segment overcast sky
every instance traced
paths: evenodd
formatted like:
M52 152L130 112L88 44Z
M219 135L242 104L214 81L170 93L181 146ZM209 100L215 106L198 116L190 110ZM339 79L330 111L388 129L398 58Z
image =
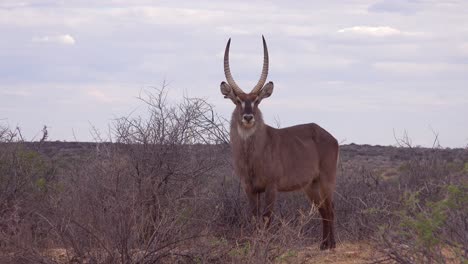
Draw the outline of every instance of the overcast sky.
M338 140L347 143L395 145L394 130L398 137L405 129L416 145L431 146L434 138L433 130L438 133L441 145L445 147L464 147L468 141L468 0L439 1L395 0L371 1L213 1L69 0L63 1L41 0L36 1L0 0L0 125L20 126L27 138L32 139L45 125L49 126L50 140L92 140L90 129L91 124L104 131L113 118L128 114L142 104L135 98L141 89L160 85L165 78L170 84L170 94L175 98L183 94L205 98L216 106L219 113L228 119L233 108L232 103L220 94L219 83L225 79L222 66L222 55L227 39L231 37L231 69L236 82L245 90L250 90L258 79L262 65L261 34L265 35L270 53L270 73L268 79L276 83L273 95L261 103L266 123L274 124L277 118L283 127L300 123L316 122L336 136Z

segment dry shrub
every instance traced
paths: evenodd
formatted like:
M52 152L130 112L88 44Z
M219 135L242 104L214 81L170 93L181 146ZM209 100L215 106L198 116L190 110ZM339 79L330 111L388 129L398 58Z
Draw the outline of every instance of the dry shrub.
M285 262L292 263L305 260L299 258L304 248L310 246L318 248L321 240L321 229L322 221L317 209L311 205L305 194L301 192L291 193L282 193L278 195L272 223L270 227L265 227L261 219L256 219L252 217L249 210L246 196L239 182L238 177L231 172L230 176L226 177L219 188L213 194L213 201L217 201L214 215L216 224L210 229L210 233L214 236L215 242L210 244L217 244L217 249L213 251L209 258L203 259L208 263L214 262L219 263L270 263ZM261 203L265 202L262 196Z
M376 240L381 249L391 259L401 263L451 263L456 262L465 263L468 259L468 224L466 216L468 212L468 184L467 180L468 172L464 170L464 165L468 160L467 152L463 153L453 161L449 161L444 157L445 151L440 149L429 149L422 155L417 155L406 163L402 169L401 184L398 200L400 204L396 209L390 212L393 220L379 226Z
M166 102L166 92L164 84L161 89L157 89L140 98L148 108L145 116L125 117L116 120L113 127L114 144L98 143L92 153L56 170L53 164L41 165L43 155L36 151L22 150L23 146L9 131L1 132L2 139L10 136L9 144L2 147L0 163L2 182L1 204L2 216L0 223L2 227L2 250L11 261L19 263L52 263L56 261L84 263L156 263L166 259L186 261L191 261L204 252L194 252L185 250L190 242L205 236L207 228L212 225L213 216L207 216L205 212L212 210L204 201L209 199L210 190L202 186L226 160L220 158L227 148L225 131L222 119L218 118L209 104L202 99L186 98L180 103ZM52 254L50 249L56 249L62 253L58 257Z
M42 227L36 223L36 211L43 209L41 204L49 199L49 191L48 182L55 181L56 169L50 159L44 157L34 149L23 146L21 132L17 127L14 131L7 128L0 128L0 242L0 252L14 252L18 248L25 253L25 257L34 253L37 248L45 245L45 237L40 234L44 231Z
M463 149L448 150L435 147L431 149L414 147L406 139L404 147L390 148L350 145L342 147L342 156L337 182L336 201L337 227L339 239L348 240L371 240L374 244L389 260L401 263L446 263L466 261L467 257L468 232L466 219L468 204L466 197L468 170L464 169L468 161L468 151ZM390 154L393 167L389 170L373 163Z
M220 234L220 230L212 230L214 236L209 244L214 246L212 252L205 258L199 259L206 263L274 263L286 261L292 261L292 263L298 261L299 253L307 246L312 245L309 227L311 222L320 222L319 215L315 210L310 213L294 214L288 217L283 217L276 215L274 220L271 226L267 227L262 222L243 214L240 219L246 221L245 225L225 227Z
M0 262L10 263L261 263L305 261L303 251L319 243L321 236L321 219L303 193L279 194L272 226L268 228L252 219L247 210L247 199L232 169L225 120L219 118L205 100L197 98L185 98L180 102L169 102L164 84L161 89L156 89L139 97L147 108L143 115L123 117L115 120L111 128L112 143L81 144L69 142L65 151L58 142L55 151L45 135L40 142L25 143L19 129L0 128L0 253ZM398 148L349 145L342 146L335 198L338 241L371 240L390 260L406 263L466 261L468 239L466 202L468 166L467 150L426 149L409 146ZM102 137L96 132L97 142Z

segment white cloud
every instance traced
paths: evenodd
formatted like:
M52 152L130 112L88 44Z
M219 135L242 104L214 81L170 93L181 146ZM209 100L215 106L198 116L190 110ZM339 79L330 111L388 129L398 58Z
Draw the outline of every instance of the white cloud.
M294 25L285 25L278 28L282 31L287 34L291 36L298 37L310 37L319 35L324 32L317 27L308 26Z
M423 1L415 0L410 1L406 0L382 0L374 3L370 6L368 10L372 12L387 12L396 13L409 14L414 13L423 9L424 5Z
M462 55L467 56L468 56L468 42L467 42L460 44L459 47L458 47Z
M141 86L158 84L165 77L171 82L171 92L178 99L184 88L190 93L207 98L222 110L228 118L233 104L220 97L218 84L224 77L222 67L223 54L227 39L232 36L231 69L237 82L247 90L258 81L263 58L260 35L266 35L270 51L270 77L277 85L271 103L284 107L285 123L291 123L297 116L309 120L316 110L341 112L324 118L338 124L353 111L366 113L385 123L395 124L393 115L379 117L385 109L418 112L418 121L423 117L430 122L445 122L447 128L453 129L449 122L457 123L451 111L466 112L468 104L459 102L455 98L466 99L468 44L466 34L466 0L452 0L450 6L433 1L406 0L324 1L271 2L268 6L255 1L227 2L202 1L195 4L187 0L166 1L155 3L149 0L58 1L0 0L0 32L6 41L0 41L0 69L0 106L14 109L0 112L4 117L30 124L53 119L47 112L54 111L55 122L74 114L75 122L89 118L92 123L103 123L110 116L128 112ZM368 125L366 134L361 131L349 132L366 135L385 133L385 128ZM52 94L56 98L45 106L41 117L29 114L44 106L44 99ZM78 130L87 131L88 121L84 125L72 124ZM411 124L414 120L406 116L400 120ZM391 92L397 88L404 91L400 96ZM407 97L403 103L399 98L403 95ZM57 137L68 135L62 131ZM468 129L466 123L461 131ZM444 109L444 116L439 110Z
M0 3L0 8L10 9L13 8L19 8L28 6L29 4L25 2L18 2L12 1L10 2L6 1L8 2Z
M33 42L44 43L55 43L67 45L74 45L76 42L74 38L70 35L69 34L66 34L62 35L46 36L40 37L36 37L32 39Z
M102 91L95 88L89 88L86 93L90 96L94 98L96 100L100 102L108 103L118 101L118 99L116 98L111 97L107 95L103 92Z
M336 56L332 54L321 54L316 52L312 53L307 53L302 54L296 54L280 53L276 55L274 67L278 70L284 72L294 72L300 69L318 69L322 70L327 69L329 70L334 69L341 69L349 67L356 63L357 61L353 59L348 58L341 56Z
M468 64L437 63L426 63L404 62L378 62L373 64L373 66L375 69L387 72L401 74L432 74L436 73L445 72L459 73L468 72Z
M30 96L33 94L29 91L21 90L3 90L5 91L1 91L0 94L11 96L16 96L25 97Z
M408 91L401 91L392 96L397 102L397 107L405 106L407 108L411 109L425 107L429 107L432 109L439 107L448 107L456 105L465 105L468 103L468 99L461 97L449 96L451 97L441 97L440 94L432 93L434 94L428 93L423 94L421 93L408 93Z
M58 39L60 43L72 45L75 44L75 39L71 36L67 34L68 35L62 35L58 36Z
M141 19L146 22L158 24L181 25L187 25L211 23L224 18L226 14L222 11L202 9L181 8L158 6L131 6L133 7L117 8L112 8L103 12L103 15L110 15L111 17L131 19Z
M251 30L236 27L228 26L221 26L216 28L218 29L224 33L225 33L228 35L251 35L255 33Z
M413 35L418 33L415 33L405 32L395 28L387 26L379 26L375 27L371 26L353 26L355 27L350 27L341 29L337 31L339 33L364 35L376 37L384 37L402 35Z

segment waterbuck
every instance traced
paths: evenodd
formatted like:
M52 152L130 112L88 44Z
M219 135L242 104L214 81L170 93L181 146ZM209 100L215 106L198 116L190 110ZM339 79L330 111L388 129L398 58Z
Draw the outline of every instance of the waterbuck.
M323 230L323 238L320 249L331 249L335 247L334 228L334 214L333 195L335 187L337 161L339 152L339 146L337 141L332 135L315 123L305 124L279 129L274 128L264 123L259 106L260 102L272 94L274 85L272 81L264 85L267 79L269 60L267 45L262 35L264 55L263 68L260 79L250 93L245 93L235 82L230 72L229 61L230 38L227 43L224 55L224 70L227 83L223 81L220 86L221 92L225 98L229 98L235 105L230 124L230 134L235 172L240 178L244 189L247 194L252 213L258 217L261 212L259 210L260 194L265 192L265 209L262 213L264 219L270 222L277 192L303 190L311 201L317 206L322 218Z

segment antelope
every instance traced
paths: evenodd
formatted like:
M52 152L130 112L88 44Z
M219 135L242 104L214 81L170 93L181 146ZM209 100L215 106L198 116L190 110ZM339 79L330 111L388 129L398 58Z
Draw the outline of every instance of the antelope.
M274 128L264 123L259 105L262 100L271 96L274 85L271 81L266 84L269 66L269 57L265 39L262 35L264 56L262 73L259 80L250 93L246 93L237 85L232 76L229 64L229 54L231 38L228 40L224 54L224 71L227 82L220 83L221 93L235 104L230 123L230 136L235 174L240 178L244 190L248 198L250 209L254 217L260 217L260 194L265 193L265 205L262 217L269 224L271 220L277 192L285 192L302 190L318 209L322 219L323 237L320 247L321 250L336 248L335 238L333 193L335 188L337 163L339 152L339 146L337 140L324 129L315 123L303 124L280 129Z

